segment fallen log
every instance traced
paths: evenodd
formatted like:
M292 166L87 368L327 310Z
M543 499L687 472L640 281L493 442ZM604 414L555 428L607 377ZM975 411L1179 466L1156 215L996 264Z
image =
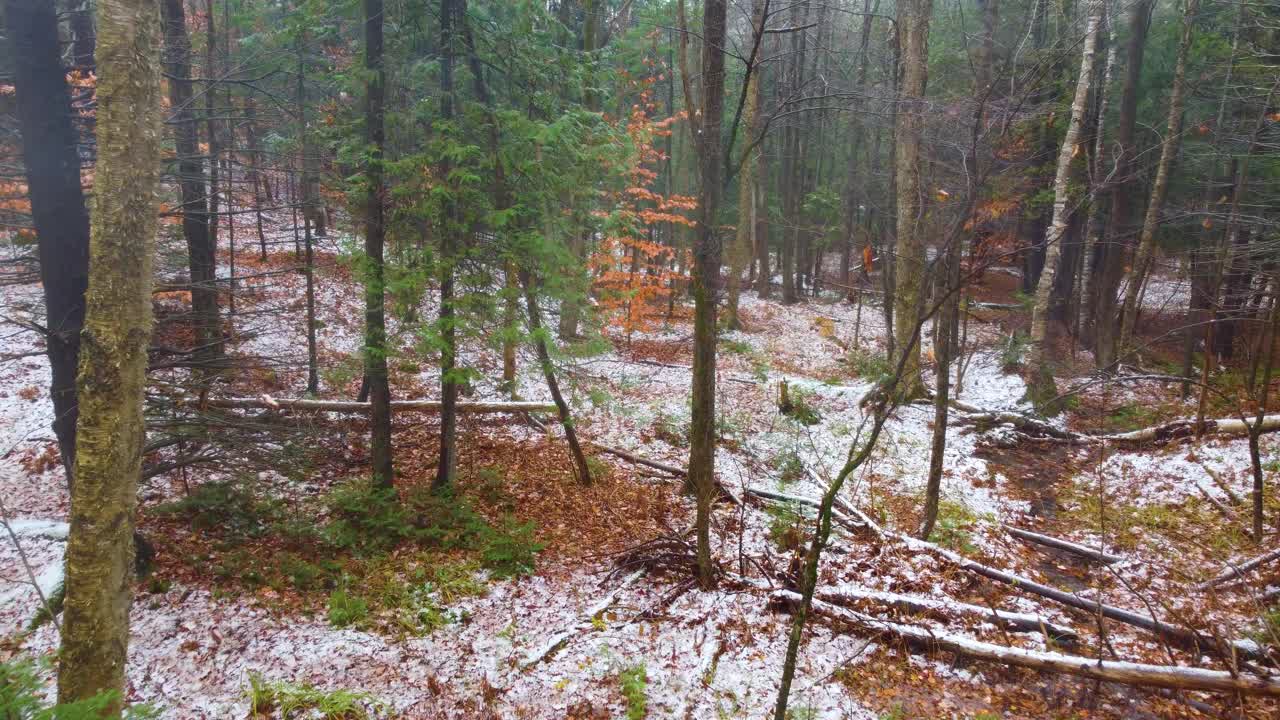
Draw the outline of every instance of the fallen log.
M197 398L186 398L186 404L228 409L242 409L297 410L359 414L371 412L371 402L302 399L298 398L276 398L264 395L258 398L207 398L202 402ZM458 412L465 414L531 413L549 413L558 411L555 403L519 401L459 401L456 406ZM392 400L391 405L393 410L438 413L442 407L439 400Z
M1195 420L1181 419L1160 425L1129 432L1099 436L1094 436L1099 440L1127 443L1156 442L1163 443L1198 434ZM1253 422L1234 418L1222 418L1220 419L1206 419L1199 429L1201 435L1247 435ZM1280 414L1263 416L1261 433L1280 431Z
M846 586L819 590L815 596L825 601L844 606L848 601L868 601L892 607L915 614L956 615L973 617L1003 628L1019 632L1039 633L1061 642L1074 642L1078 635L1072 630L1035 615L1004 611L952 600L941 600L881 591L874 591Z
M977 424L1010 424L1031 437L1046 437L1058 440L1092 443L1107 442L1125 444L1135 444L1148 443L1163 444L1184 438L1200 435L1213 435L1246 436L1255 422L1236 418L1206 419L1199 427L1193 419L1181 419L1155 426L1128 432L1098 435L1079 433L1061 429L1043 421L1018 412L986 409L959 401L953 401L953 407L967 414L960 419ZM1280 431L1280 414L1263 416L1260 432L1265 433Z
M1276 549L1251 559L1237 563L1229 563L1227 568L1211 579L1196 586L1196 590L1202 591L1206 590L1243 575L1266 563L1280 559L1280 549Z
M1025 541L1077 555L1104 564L1112 564L1124 561L1123 557L1109 554L1101 550L1034 532L1011 526L1003 526L1006 532L1015 537Z
M1107 660L1002 646L948 633L934 632L925 628L890 622L815 599L812 603L812 611L824 617L868 630L892 634L915 646L934 651L946 651L972 658L1043 671L1063 673L1115 683L1200 691L1231 692L1280 697L1280 681L1255 675L1181 666L1167 666ZM801 602L801 595L792 591L775 591L772 597L783 605L792 607Z
M988 424L993 426L1008 423L1021 431L1034 437L1048 437L1061 440L1088 440L1088 436L1061 429L1041 420L1017 412L985 409L954 399L951 406L967 414L962 419L978 424Z
M1108 605L1039 583L1029 578L987 566L931 543L897 532L882 528L863 512L841 501L836 501L840 509L862 522L873 532L885 539L895 540L914 550L931 554L975 574L1011 586L1018 590L1041 596L1065 605L1148 631L1177 646L1200 652L1212 652L1228 659L1237 656L1253 660L1271 661L1269 655L1255 642L1244 640L1234 640L1222 648L1216 640L1189 629L1168 624L1147 615Z

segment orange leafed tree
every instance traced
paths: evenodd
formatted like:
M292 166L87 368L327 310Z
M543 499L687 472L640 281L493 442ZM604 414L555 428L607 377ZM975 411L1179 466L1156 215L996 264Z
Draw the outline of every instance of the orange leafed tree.
M684 278L672 269L675 248L655 240L659 227L691 226L695 223L689 216L697 206L696 198L675 194L665 195L657 190L660 166L668 158L655 146L658 140L670 135L674 126L685 118L683 113L660 120L653 118L658 106L651 98L652 85L665 77L659 72L653 72L648 77L632 81L638 90L638 99L632 106L625 128L632 150L627 154L626 187L613 193L614 211L608 214L602 239L590 261L599 308L609 324L630 336L634 331L648 329L666 302L674 286Z

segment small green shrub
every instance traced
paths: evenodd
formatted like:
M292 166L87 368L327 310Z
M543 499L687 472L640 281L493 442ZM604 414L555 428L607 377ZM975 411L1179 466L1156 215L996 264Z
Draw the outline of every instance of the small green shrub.
M48 705L43 699L45 683L40 678L40 666L27 658L0 663L0 718L7 720L100 720L106 709L119 697L115 691L101 693L89 699L67 704ZM125 709L121 716L125 720L140 720L157 718L160 714L156 709L147 705L136 705Z
M412 522L412 515L408 507L402 502L393 488L373 488L366 482L353 482L337 487L328 498L331 519L325 529L326 539L335 547L358 554L371 555L385 552L415 535L417 529Z
M341 628L361 623L366 620L369 614L368 602L364 599L350 594L346 588L338 588L331 593L328 603L328 619L331 625Z
M1140 429L1155 424L1156 411L1150 405L1136 403L1131 403L1122 406L1113 411L1106 419L1106 428L1112 432L1125 432Z
M476 478L475 495L479 500L487 505L512 510L514 509L514 500L508 489L508 484L502 469L495 467L486 467L476 470Z
M682 420L664 412L660 412L654 419L652 432L655 437L666 442L673 447L682 448L687 448L689 443L690 423L686 420Z
M795 550L803 546L805 539L804 523L805 519L797 506L791 503L769 504L765 511L770 516L769 529L770 538L780 550L787 552Z
M282 515L279 503L258 498L247 482L239 479L222 481L210 481L199 486L184 498L158 506L153 512L162 515L180 516L187 518L195 529L216 531L233 542L238 542L246 538L260 536Z
M587 456L586 459L588 470L593 481L602 481L607 479L611 474L613 467L610 463L594 456Z
M814 405L816 393L797 386L789 386L786 396L786 401L781 409L791 420L802 425L809 426L821 423L821 414Z
M805 474L804 465L798 453L793 448L784 451L774 458L773 465L778 473L778 485L784 489L790 484L802 479Z
M486 535L482 556L483 566L490 571L493 577L500 579L531 573L534 569L536 554L546 546L534 538L535 526L533 522L520 523L513 517L507 514L498 528L489 530Z
M847 354L847 364L855 377L871 383L878 383L888 377L892 369L889 359L883 354L878 353L862 348L854 348Z
M336 583L341 570L340 566L337 562L327 559L321 559L314 563L304 559L294 553L285 553L279 558L279 571L297 591L304 592L333 587Z
M647 715L647 697L646 693L648 684L647 673L645 665L641 664L626 669L619 673L619 681L622 693L626 701L626 720L643 720Z
M931 539L938 544L959 552L972 553L976 551L969 528L978 519L964 503L940 498L938 515Z
M283 681L267 681L258 673L252 671L249 675L249 687L245 694L250 702L250 718L269 717L277 714L283 720L290 720L315 717L325 720L366 720L372 716L370 712L384 712L386 707L367 693L341 689L326 692L308 684L297 685Z
M1016 332L1003 339L1000 346L1000 361L1001 369L1005 372L1013 372L1019 370L1024 355L1030 344L1029 336L1023 333Z

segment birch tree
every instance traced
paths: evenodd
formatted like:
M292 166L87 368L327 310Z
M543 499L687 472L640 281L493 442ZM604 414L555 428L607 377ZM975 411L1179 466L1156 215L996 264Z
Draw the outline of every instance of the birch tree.
M1032 376L1028 385L1028 395L1039 408L1057 394L1048 357L1049 302L1055 276L1060 269L1061 244L1067 230L1070 212L1068 183L1073 160L1085 151L1079 144L1082 124L1087 108L1096 52L1098 29L1102 12L1102 0L1090 0L1087 12L1082 58L1069 121L1058 157L1054 181L1054 202L1051 222L1045 238L1045 263L1035 290L1031 328L1031 346L1028 362L1028 369Z

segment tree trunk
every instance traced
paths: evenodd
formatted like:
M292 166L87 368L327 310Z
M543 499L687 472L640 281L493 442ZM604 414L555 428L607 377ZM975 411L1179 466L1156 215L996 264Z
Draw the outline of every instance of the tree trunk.
M530 330L543 374L551 394L574 461L575 473L579 482L585 485L591 484L592 479L590 468L576 433L575 425L568 405L563 396L558 383L543 330L541 315L528 273L524 271L519 278L525 299Z
M755 204L759 150L750 144L759 132L756 121L760 96L758 68L753 68L747 85L743 123L746 130L747 140L739 174L738 215L735 239L730 251L730 266L727 282L727 299L723 320L725 330L736 330L740 328L738 309L743 273L753 253L757 211ZM764 8L763 0L754 0L752 19L752 37L763 38Z
M929 20L932 10L932 0L900 0L897 5L897 37L899 60L898 107L896 111L894 169L897 199L896 223L897 227L894 298L894 324L895 346L907 355L900 391L904 399L920 397L925 391L920 375L920 344L909 341L915 331L923 299L925 263L924 225L920 166L923 138L927 73Z
M250 174L253 186L253 198L256 230L260 247L260 260L267 261L268 252L264 229L262 210L262 185L264 157L259 143L256 115L256 104L252 96L245 98L246 129L249 161L251 165Z
M1061 247L1069 222L1069 192L1068 183L1073 159L1078 153L1078 141L1087 106L1097 45L1098 27L1101 15L1101 0L1090 0L1087 13L1083 54L1069 120L1057 162L1054 184L1054 202L1051 224L1045 239L1045 265L1037 284L1033 303L1028 371L1031 375L1028 384L1028 395L1041 411L1056 411L1048 403L1055 398L1057 392L1049 362L1049 303L1052 286L1059 267Z
M304 270L306 281L306 327L308 354L308 369L307 392L313 395L318 393L318 359L316 329L314 263L312 226L310 218L304 210L303 219ZM309 132L306 110L306 96L305 89L306 67L303 50L305 40L300 39L298 50L298 72L296 90L299 114L300 153L304 159L309 151ZM259 205L258 214L259 233L261 237L261 214ZM258 199L258 185L255 180L255 203ZM297 214L295 209L294 218L295 241ZM263 259L266 259L266 248L263 244ZM255 179L261 173L255 170Z
M721 243L717 231L717 219L722 191L722 162L721 131L724 91L724 45L726 37L726 4L724 0L706 0L704 4L703 28L701 113L693 129L700 170L700 197L692 282L694 297L694 351L692 375L692 409L688 484L696 495L697 566L700 584L706 589L714 585L716 573L710 546L710 513L716 490L714 467L716 440L715 398L717 337L716 310L721 262ZM679 0L680 23L684 26L684 0ZM686 107L698 107L686 91Z
M1123 353L1130 351L1142 289L1153 262L1155 250L1155 233L1159 220L1159 216L1167 190L1174 160L1179 152L1183 119L1183 97L1187 63L1198 7L1198 0L1186 0L1183 17L1181 38L1178 49L1169 101L1167 128L1141 232L1136 258L1127 274L1127 289L1122 308L1119 350L1121 354L1116 360L1123 360Z
M222 335L220 326L217 294L215 248L210 235L210 217L203 164L199 149L197 127L193 111L193 96L191 78L191 47L186 25L184 0L163 0L165 31L165 70L175 143L178 182L180 190L183 233L188 250L192 306L192 319L196 345L195 359L206 365L222 355Z
M110 691L115 696L103 714L118 714L123 699L129 630L128 623L134 555L133 526L144 439L143 392L150 336L153 245L158 228L156 199L161 145L160 37L161 21L158 0L99 0L99 65L96 133L98 150L90 248L90 274L79 381L78 449L66 557L66 581L58 680L58 701L68 704Z
M1116 152L1115 173L1111 186L1111 209L1105 236L1107 240L1100 245L1095 265L1099 270L1091 299L1095 341L1095 361L1098 368L1106 370L1114 366L1118 353L1117 291L1123 275L1133 222L1132 186L1138 169L1135 133L1140 79L1146 42L1154 0L1135 0L1129 11L1129 39L1126 50L1125 71L1115 141Z
M54 410L53 428L67 478L71 482L75 465L77 410L76 377L89 268L89 220L81 184L77 134L73 126L70 95L59 53L57 18L53 5L46 0L6 0L5 19L9 32L23 157L37 245L46 313L46 351L51 367L50 393Z
M382 0L364 0L365 68L367 75L365 107L365 137L369 159L366 172L368 184L365 199L365 330L364 371L369 383L369 394L371 405L371 469L374 486L391 488L394 481L392 451L391 402L387 362L388 352L385 321L384 250L385 245L383 159L385 141L384 104L386 77L383 61L383 40L384 8Z
M72 67L85 73L95 71L95 44L93 0L72 0L68 5L69 26L71 31L72 53ZM10 27L18 27L13 21L8 20Z

